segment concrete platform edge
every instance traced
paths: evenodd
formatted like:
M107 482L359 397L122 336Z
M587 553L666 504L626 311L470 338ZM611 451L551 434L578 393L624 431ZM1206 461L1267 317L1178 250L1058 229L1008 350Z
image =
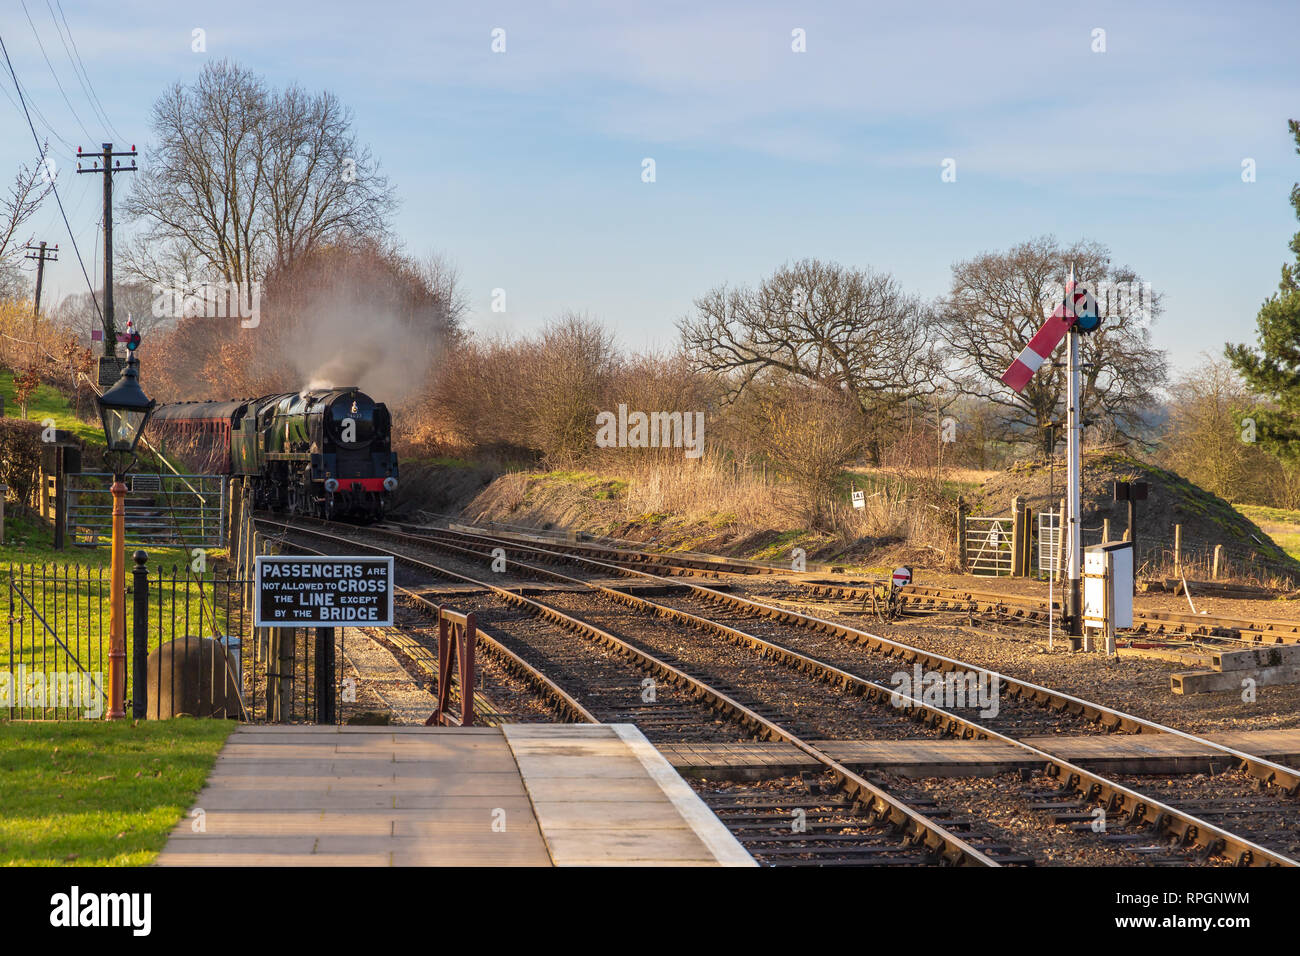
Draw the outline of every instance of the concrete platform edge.
M757 867L757 862L636 726L631 724L612 724L614 731L629 747L680 814L723 867Z

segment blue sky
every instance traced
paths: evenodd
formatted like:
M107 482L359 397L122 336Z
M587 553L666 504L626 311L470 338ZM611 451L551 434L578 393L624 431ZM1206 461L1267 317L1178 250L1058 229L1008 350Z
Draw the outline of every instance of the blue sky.
M444 253L459 267L471 304L470 326L487 331L531 331L561 310L582 310L609 322L629 347L669 347L692 299L718 283L752 283L786 260L814 256L891 272L912 292L931 298L946 291L952 262L1045 233L1102 241L1166 296L1154 338L1183 369L1230 341L1251 341L1258 304L1273 290L1297 224L1286 197L1300 170L1285 120L1300 116L1300 73L1294 51L1300 5L1275 3L873 4L853 3L488 3L129 0L5 0L0 29L20 79L49 125L74 148L106 141L54 26L60 6L110 124L148 160L149 108L166 84L191 79L207 60L229 56L273 81L334 90L355 112L357 132L380 160L401 201L394 228L412 254ZM97 258L98 177L64 174L59 185L88 269ZM48 279L55 296L85 289L57 210L51 202L29 228L63 250ZM30 134L14 103L0 97L0 172L34 157ZM506 289L506 313L489 311L494 288ZM491 52L491 30L506 30L506 53ZM206 54L190 50L193 29L206 30ZM940 180L945 158L956 159L957 182ZM645 157L656 160L656 182L640 181ZM56 161L70 171L72 151L55 141ZM806 31L806 53L790 50L795 28ZM1256 161L1256 182L1241 182L1245 158ZM1092 52L1096 28L1105 30L1105 53ZM0 87L17 100L7 75Z

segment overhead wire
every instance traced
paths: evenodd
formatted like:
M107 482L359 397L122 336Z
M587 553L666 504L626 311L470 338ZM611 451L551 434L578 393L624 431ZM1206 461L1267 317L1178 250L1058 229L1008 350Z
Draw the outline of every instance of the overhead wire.
M93 110L104 125L116 138L121 139L122 137L110 120L97 94L85 68L60 3L58 3L59 14L56 19L50 0L46 0L46 5L69 60ZM58 27L62 18L63 28ZM66 30L66 40L64 35Z
M28 123L32 124L31 113L34 113L51 138L62 144L67 151L62 157L69 160L75 153L76 148L58 132L45 116L29 92L22 85L11 69L12 79L16 91L19 95L20 104L18 108L27 115Z
M73 248L96 310L102 325L103 315L95 291L85 267L84 261L58 191L56 177L51 179L51 189L58 205ZM31 117L23 92L2 36L0 36L0 49L14 83L38 152L43 163L45 159L45 153Z
M73 117L81 128L88 140L94 140L73 106L59 78L58 74L49 58L31 15L26 6L26 0L20 0L25 15L30 25L40 51L49 69L59 91Z

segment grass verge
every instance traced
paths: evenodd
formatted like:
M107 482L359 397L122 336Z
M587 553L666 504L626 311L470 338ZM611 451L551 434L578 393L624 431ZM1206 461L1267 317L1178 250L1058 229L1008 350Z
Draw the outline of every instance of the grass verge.
M123 866L151 864L165 843L168 834L201 789L221 747L235 725L234 721L181 718L143 722L0 722L0 779L4 796L0 803L0 864L10 866Z
M1263 506L1236 504L1235 509L1253 521L1291 557L1300 560L1300 511Z

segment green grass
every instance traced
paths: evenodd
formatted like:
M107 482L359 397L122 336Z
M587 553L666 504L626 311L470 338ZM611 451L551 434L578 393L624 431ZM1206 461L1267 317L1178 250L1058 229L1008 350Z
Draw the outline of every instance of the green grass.
M38 518L13 514L11 508L6 510L5 527L5 542L0 548L0 570L10 564L69 563L91 568L108 568L111 564L111 549L106 545L98 547L79 547L68 542L64 550L56 551L53 546L53 529ZM170 568L173 564L186 567L194 559L189 549L169 547L144 547L151 569L161 565ZM128 543L126 550L128 573L132 564L132 554L139 546ZM214 558L222 552L216 548L205 551L210 567Z
M753 551L745 557L751 560L766 561L790 559L791 549L811 533L804 529L790 529L780 534L761 548Z
M37 422L52 418L56 428L68 430L90 445L102 446L104 442L102 427L96 422L84 422L77 418L66 396L53 386L43 384L37 387L29 401L26 419ZM5 417L18 418L22 416L21 408L15 396L12 371L0 368L0 395L4 396Z
M624 495L628 488L628 484L626 480L584 471L570 470L555 470L538 473L535 480L538 485L574 485L584 489L594 500L615 500Z
M193 802L234 722L182 718L138 723L73 721L65 722L0 723L0 779L4 797L0 802L0 864L11 866L81 865L121 866L150 864L163 846L170 830Z
M1240 512L1258 523L1261 520L1279 523L1293 524L1300 528L1300 510L1295 510L1255 505L1238 504L1233 506Z
M30 672L92 675L100 687L106 686L110 637L110 575L90 568L69 568L66 583L60 566L57 579L26 576L14 590L11 605L8 568L0 568L0 614L13 623L11 655L10 633L0 634L0 672L21 666ZM159 603L159 587L156 577L150 579L147 649L154 650L160 643L187 635L207 637L228 634L227 603L238 613L241 605L237 591L226 597L225 587L201 586L180 571L173 586L168 568ZM126 697L130 700L134 692L134 677L130 662L133 637L133 595L128 591L126 598L126 634L128 656ZM39 715L26 711L19 716L65 717L67 711L50 709Z
M1300 511L1262 506L1238 504L1234 506L1238 511L1259 525L1290 557L1300 560Z
M477 467L474 462L460 458L445 456L436 456L432 457L408 457L402 460L403 467L425 466L460 469L469 469Z
M85 470L94 470L93 463L98 461L104 442L102 426L98 420L83 421L77 417L70 398L54 386L43 384L38 386L29 400L26 420L40 423L52 418L55 427L72 433L85 444L92 454L84 464ZM136 470L146 473L166 472L167 468L160 460L164 457L181 473L188 471L181 462L168 456L155 456L143 439L137 449L140 464ZM14 374L11 370L0 367L0 396L3 396L5 417L22 418L22 410L16 398L13 384Z
M961 497L973 497L979 494L982 487L982 482L976 481L966 481L951 479L943 479L941 483L941 490L946 497L954 499Z

